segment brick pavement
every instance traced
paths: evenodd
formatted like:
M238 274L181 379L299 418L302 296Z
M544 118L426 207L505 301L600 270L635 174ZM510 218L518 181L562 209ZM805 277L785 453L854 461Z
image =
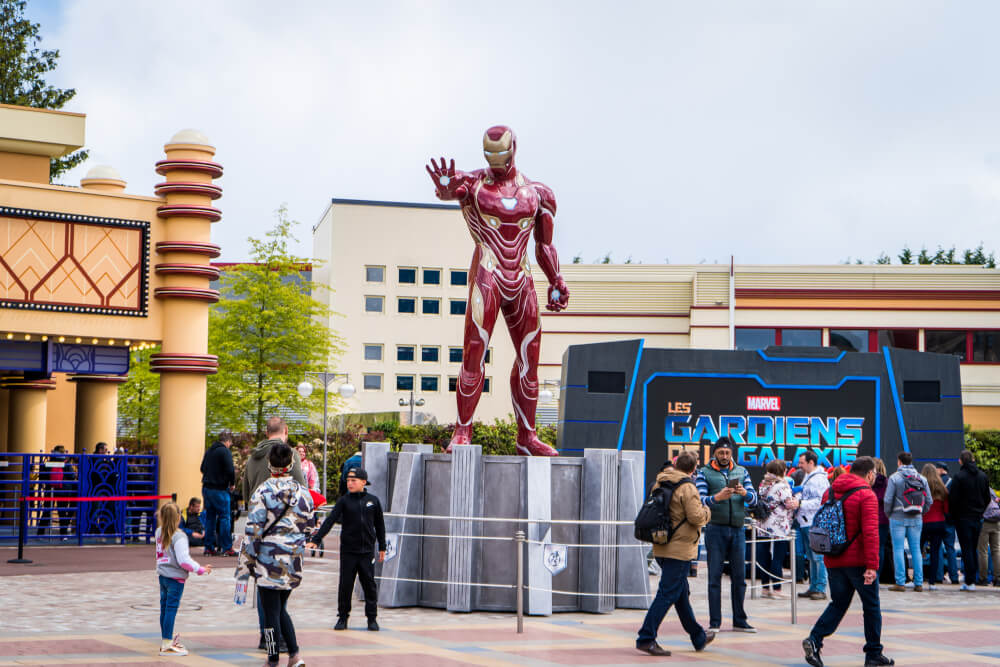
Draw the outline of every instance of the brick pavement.
M176 626L192 655L180 658L158 658L156 579L149 547L117 547L111 556L102 548L87 549L65 548L50 554L34 548L29 555L40 564L0 578L0 664L65 665L110 664L260 665L264 654L253 650L257 640L255 611L232 605L231 559L211 559L220 568L208 577L190 579ZM350 630L336 633L330 629L335 617L336 560L308 558L305 584L291 596L290 607L309 666L365 662L382 666L461 665L643 665L660 661L631 648L643 612L623 609L607 615L565 614L526 619L524 635L516 635L514 615L495 613L455 614L429 609L381 609L382 633L363 631L363 614L357 605ZM949 585L936 592L882 593L886 652L900 665L1000 665L1000 589L963 593ZM703 653L694 653L672 611L661 630L660 642L675 653L666 661L707 665L803 665L800 642L825 605L821 602L802 602L797 627L789 624L788 601L746 600L751 620L761 632L753 636L726 631ZM828 665L861 665L863 637L860 608L854 608L823 652ZM703 622L707 619L704 577L692 581L695 611ZM59 572L55 562L76 563L77 572ZM100 565L110 558L117 571L105 572ZM0 549L3 564L12 555L8 549Z

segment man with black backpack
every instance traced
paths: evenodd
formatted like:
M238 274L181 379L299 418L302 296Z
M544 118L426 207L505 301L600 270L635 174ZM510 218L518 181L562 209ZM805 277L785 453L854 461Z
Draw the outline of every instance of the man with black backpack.
M823 555L827 569L831 600L803 643L805 660L814 667L824 667L820 655L824 639L834 633L850 607L855 591L862 601L865 639L866 667L893 665L894 661L884 656L881 641L881 616L877 575L879 565L878 500L871 486L875 479L875 461L864 455L853 462L849 472L838 477L824 496L822 505L815 515L809 534L813 551Z
M933 500L927 479L917 472L912 463L912 456L910 452L903 451L897 455L898 469L889 478L883 501L884 510L889 519L890 534L892 542L895 583L888 588L892 591L905 591L907 569L904 554L904 542L909 544L913 570L913 591L923 592L923 561L921 547L921 537L924 515L930 510Z
M700 651L715 638L715 632L706 632L696 619L689 600L689 588L686 576L692 559L697 553L700 530L708 521L710 513L700 500L698 492L691 479L697 465L697 455L684 451L677 457L673 467L662 470L657 476L657 487L641 510L636 521L637 538L653 542L653 554L662 571L657 593L646 615L636 641L636 649L657 656L669 656L670 652L656 642L658 628L671 606L675 607L683 628L688 634L696 651Z

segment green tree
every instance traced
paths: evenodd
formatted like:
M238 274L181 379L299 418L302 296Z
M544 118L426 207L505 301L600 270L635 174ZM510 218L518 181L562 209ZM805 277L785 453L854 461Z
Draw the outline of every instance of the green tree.
M158 441L159 413L160 376L150 370L149 364L150 356L158 351L159 347L142 347L131 352L130 364L128 380L119 388L118 408L119 418L125 425L124 434L135 439L140 448L154 447Z
M875 264L882 265L887 265L891 264L891 258L887 254L883 252L879 256L875 261Z
M296 390L306 371L326 370L340 353L342 340L327 326L332 313L326 304L313 298L313 294L327 288L306 278L303 267L317 261L293 255L288 246L295 240L291 229L299 223L290 220L283 205L276 213L277 223L262 240L251 238L251 262L228 269L222 277L222 300L211 310L209 324L209 352L219 357L219 372L208 379L208 423L214 427L223 426L239 430L247 425L262 438L267 417L273 414L289 416L315 411L322 403L322 392L315 392L306 400ZM291 418L290 428L298 430L305 426L304 421ZM337 405L336 394L330 394L331 404Z
M926 248L927 247L922 247L916 259L917 264L924 265L928 265L933 263L933 257L929 253Z
M900 254L898 256L900 263L904 265L909 265L914 263L913 254L909 247L904 247Z
M580 264L582 261L582 256L579 252L577 254L573 256L572 261L573 264Z
M48 85L43 75L56 69L59 56L59 50L42 50L38 48L41 38L39 34L40 24L31 22L23 16L27 0L0 0L0 99L0 103L47 109L60 109L77 94L75 89L61 89ZM88 151L81 150L64 157L52 159L50 163L50 180L83 162L88 156Z

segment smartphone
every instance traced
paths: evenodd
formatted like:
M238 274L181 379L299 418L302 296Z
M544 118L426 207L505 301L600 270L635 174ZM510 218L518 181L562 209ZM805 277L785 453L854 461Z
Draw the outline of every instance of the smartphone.
M734 490L740 486L740 480L736 478L732 478L727 481L728 487Z

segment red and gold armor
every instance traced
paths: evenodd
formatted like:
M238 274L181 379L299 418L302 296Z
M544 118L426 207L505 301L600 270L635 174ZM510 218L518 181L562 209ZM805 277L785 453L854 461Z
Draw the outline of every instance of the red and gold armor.
M463 364L457 387L458 420L451 444L470 444L472 418L482 392L485 373L485 357L498 315L503 314L515 348L515 361L510 380L512 399L517 426L517 449L520 454L554 456L558 452L538 439L535 430L535 411L538 394L537 372L541 334L538 304L526 248L534 236L536 260L549 282L547 309L559 312L567 307L569 294L559 270L558 256L552 242L556 202L552 191L546 185L528 180L515 166L516 138L509 126L493 126L483 136L483 149L488 168L467 173L455 170L454 159L448 165L443 157L439 165L433 158L427 169L434 183L438 199L458 201L475 245L469 276L469 293L465 319Z

